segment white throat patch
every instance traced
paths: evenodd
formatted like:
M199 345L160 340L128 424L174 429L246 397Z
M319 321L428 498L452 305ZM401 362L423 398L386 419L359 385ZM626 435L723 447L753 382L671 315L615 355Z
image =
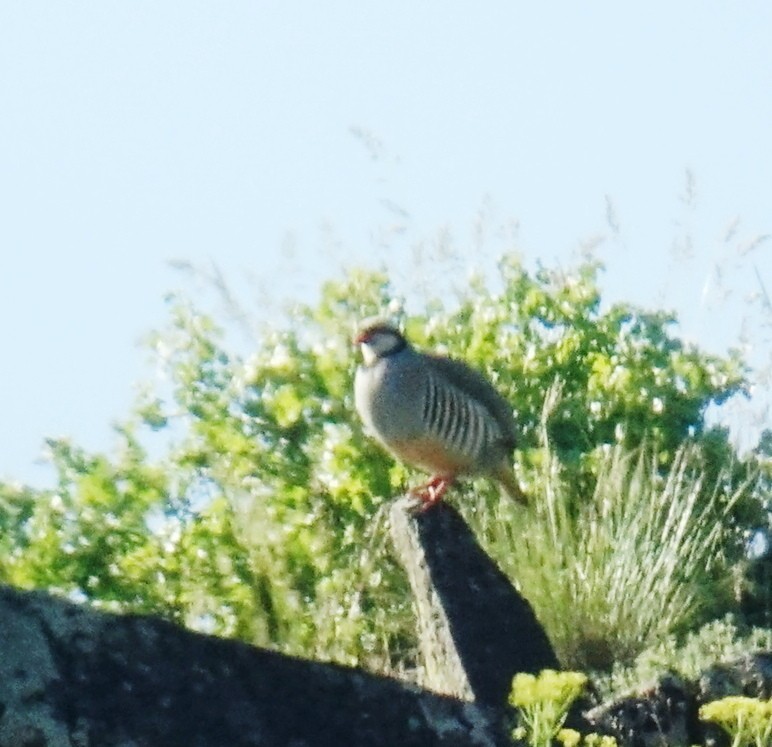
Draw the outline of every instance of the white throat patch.
M365 366L370 366L374 364L378 357L376 353L370 345L366 343L362 343L361 346L362 355Z

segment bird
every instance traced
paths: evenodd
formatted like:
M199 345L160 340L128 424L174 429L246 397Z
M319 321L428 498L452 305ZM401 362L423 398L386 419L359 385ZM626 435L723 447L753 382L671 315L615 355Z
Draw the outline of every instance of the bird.
M457 478L483 476L497 481L508 495L519 503L527 505L528 500L515 475L511 459L516 443L516 425L510 405L483 374L458 359L421 352L413 347L396 325L382 319L369 319L362 323L352 342L361 349L362 363L357 367L354 383L355 406L366 430L390 453L400 461L433 475L427 484L411 490L410 494L421 499L423 511L438 503Z

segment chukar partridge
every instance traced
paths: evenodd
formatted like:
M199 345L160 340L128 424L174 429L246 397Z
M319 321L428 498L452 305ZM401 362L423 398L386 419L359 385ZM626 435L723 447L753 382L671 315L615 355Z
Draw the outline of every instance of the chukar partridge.
M460 361L416 351L396 327L384 321L368 321L353 341L361 347L363 363L357 370L355 380L355 404L367 430L393 455L409 465L421 468L434 476L427 484L410 492L422 498L427 508L438 501L458 476L486 476L498 481L510 496L521 503L527 502L513 471L511 455L516 443L514 419L509 405L484 376Z

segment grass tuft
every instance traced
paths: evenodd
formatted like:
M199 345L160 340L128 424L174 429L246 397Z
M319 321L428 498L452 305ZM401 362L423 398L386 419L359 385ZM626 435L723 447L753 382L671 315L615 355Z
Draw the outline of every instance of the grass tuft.
M497 512L480 512L473 518L492 553L529 601L548 633L563 667L608 671L614 662L631 662L638 653L674 632L701 622L700 616L714 601L721 584L719 571L728 532L734 531L729 517L733 506L748 488L747 484L731 487L723 473L710 486L701 467L701 453L696 445L684 445L678 450L664 475L656 458L645 447L631 451L619 446L604 447L594 454L596 477L594 491L578 496L576 482L546 446L539 488L532 509L523 512L500 502Z

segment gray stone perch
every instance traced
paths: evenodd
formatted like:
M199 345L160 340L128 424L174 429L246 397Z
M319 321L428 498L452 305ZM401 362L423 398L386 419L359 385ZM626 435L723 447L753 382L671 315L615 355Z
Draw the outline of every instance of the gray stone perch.
M411 513L411 501L399 500L393 507L390 514L392 537L397 554L409 577L417 613L420 644L424 667L423 685L436 691L500 708L506 707L513 676L519 672L536 673L546 668L559 669L557 658L545 633L528 602L515 590L509 580L479 545L470 529L456 510L446 503L440 503L423 513Z

